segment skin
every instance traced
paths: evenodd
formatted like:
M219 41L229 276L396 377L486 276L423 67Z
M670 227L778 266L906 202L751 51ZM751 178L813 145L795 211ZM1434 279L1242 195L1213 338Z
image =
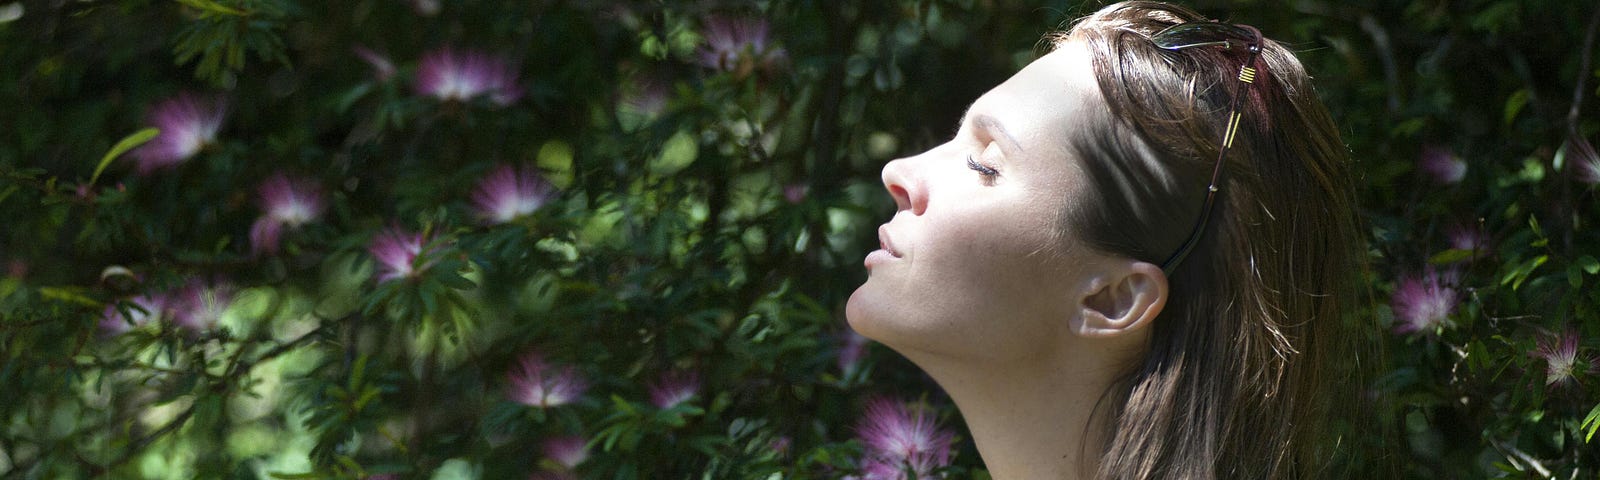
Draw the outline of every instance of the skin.
M879 231L885 247L866 256L869 279L851 297L845 310L851 326L864 336L886 344L924 369L946 390L961 411L990 473L997 479L1086 478L1097 468L1107 414L1094 407L1116 376L1129 368L1145 353L1149 324L1165 305L1166 279L1156 265L1099 253L1077 243L1070 227L1063 229L1059 220L1082 185L1077 163L1098 160L1073 158L1063 133L1086 121L1103 121L1108 118L1083 47L1070 43L1033 63L974 102L954 139L921 154L892 161L883 169L883 181L899 210Z

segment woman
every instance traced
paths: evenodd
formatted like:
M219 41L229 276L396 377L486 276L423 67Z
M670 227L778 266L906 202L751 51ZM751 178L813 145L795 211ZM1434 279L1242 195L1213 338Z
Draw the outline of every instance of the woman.
M1342 315L1353 304L1360 249L1353 225L1346 150L1293 53L1247 26L1210 22L1186 8L1143 1L1111 4L1050 39L1053 50L974 102L954 139L919 155L889 162L881 176L899 211L879 230L882 248L866 256L869 279L851 297L846 312L853 329L904 354L936 379L958 406L990 471L995 479L1092 478L1298 478L1326 476L1338 436L1328 429L1333 408L1351 406L1356 386L1341 367L1358 363Z

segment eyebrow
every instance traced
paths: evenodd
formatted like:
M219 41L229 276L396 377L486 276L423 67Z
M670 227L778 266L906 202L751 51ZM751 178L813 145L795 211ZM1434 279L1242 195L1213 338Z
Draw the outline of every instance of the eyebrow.
M969 117L964 117L963 124L967 123L968 119L976 127L999 133L999 138L1005 142L1012 149L1019 152L1023 150L1021 145L1005 128L998 119L987 114L974 114Z

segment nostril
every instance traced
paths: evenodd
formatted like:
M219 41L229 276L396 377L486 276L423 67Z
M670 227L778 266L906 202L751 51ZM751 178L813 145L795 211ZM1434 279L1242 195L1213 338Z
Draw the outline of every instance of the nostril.
M891 184L886 187L895 202L898 210L907 210L911 205L909 192L902 186L895 184Z

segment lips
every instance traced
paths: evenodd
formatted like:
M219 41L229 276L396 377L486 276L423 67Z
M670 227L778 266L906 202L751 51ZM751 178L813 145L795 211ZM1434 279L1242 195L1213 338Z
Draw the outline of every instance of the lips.
M880 248L887 252L895 258L899 258L902 256L900 252L895 246L887 230L887 225L882 225L878 230L880 241Z

